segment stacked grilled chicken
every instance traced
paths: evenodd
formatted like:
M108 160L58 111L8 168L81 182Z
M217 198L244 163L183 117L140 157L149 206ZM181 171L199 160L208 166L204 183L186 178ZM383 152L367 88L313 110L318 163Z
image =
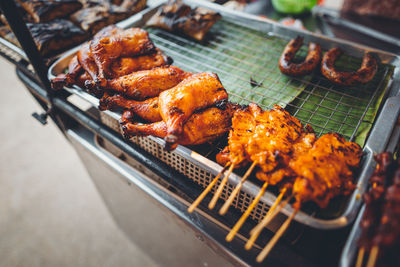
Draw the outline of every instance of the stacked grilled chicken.
M143 135L152 135L164 138L168 149L173 149L178 144L192 145L199 144L212 140L224 134L230 129L233 112L238 106L227 102L228 95L216 74L212 73L199 73L195 74L186 72L175 66L170 66L171 60L166 56L154 45L146 31L138 28L123 30L114 26L108 26L95 35L94 39L83 45L77 54L70 62L68 73L57 76L52 82L54 88L76 84L86 88L92 93L100 97L100 110L121 108L125 110L121 120L123 130L126 136ZM149 124L137 124L132 122L137 116Z

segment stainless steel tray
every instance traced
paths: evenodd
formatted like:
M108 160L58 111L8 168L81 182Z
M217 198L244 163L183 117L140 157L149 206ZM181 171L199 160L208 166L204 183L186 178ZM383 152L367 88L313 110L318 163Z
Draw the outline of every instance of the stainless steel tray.
M362 230L360 226L361 221L365 211L366 205L364 204L361 209L356 219L349 236L343 249L339 263L339 267L349 267L355 265L355 259L357 252L359 248L357 243L362 233ZM395 128L385 150L386 151L394 153L396 148L400 141L400 123L397 123ZM400 102L400 96L396 96L398 97L393 97L387 101L386 105L398 105Z
M265 36L277 36L285 41L298 35L304 36L305 42L314 41L320 43L324 50L337 46L341 47L350 55L361 58L365 51L372 51L378 55L382 63L389 64L395 68L388 89L384 94L384 100L399 93L400 85L399 56L346 41L331 38L283 26L273 21L251 15L229 10L221 6L204 1L184 1L189 4L208 7L221 13L224 19L243 28L243 25L252 30L265 33ZM314 217L304 212L297 213L294 220L309 226L321 229L331 229L345 226L352 222L356 216L361 203L358 196L365 191L368 177L373 170L373 154L383 151L388 141L400 110L400 103L389 103L381 109L367 140L364 147L364 155L361 170L357 182L357 188L348 199L346 207L340 215L332 219L323 219ZM222 168L215 162L186 147L178 146L174 153L183 158L187 164L193 164L202 170L215 176ZM156 12L158 5L135 16L119 25L125 28L134 26L142 27L149 18ZM67 66L69 61L79 48L75 48L61 58L50 67L49 74L50 79L56 75L63 72ZM245 202L249 203L254 196L259 192L260 188L257 184L247 180L242 187L242 193L251 196ZM98 99L75 87L66 89L88 101L94 106L98 107ZM166 38L164 45L160 47L161 38L154 39L155 35L151 35L156 45L173 57L179 67L179 54L169 54L173 50L168 50L168 44L177 45ZM177 44L181 47L185 46L186 52L190 52L196 48L197 44L180 37L176 37L179 42L184 42ZM266 192L260 202L267 206L266 209L274 203L276 196L270 192ZM186 66L192 67L191 71L196 71L198 64L204 64L201 59L187 58L194 64ZM228 183L233 187L240 181L240 177L234 173L229 179ZM119 113L107 111L103 113L117 120L121 117ZM164 141L159 138L147 137L149 139L163 147ZM287 215L291 214L293 210L291 206L287 206L282 212ZM244 99L230 92L231 98ZM302 79L301 83L310 83ZM205 47L210 51L212 52L211 48ZM211 71L215 70L209 65ZM262 217L263 213L257 216ZM277 50L282 50L283 46Z

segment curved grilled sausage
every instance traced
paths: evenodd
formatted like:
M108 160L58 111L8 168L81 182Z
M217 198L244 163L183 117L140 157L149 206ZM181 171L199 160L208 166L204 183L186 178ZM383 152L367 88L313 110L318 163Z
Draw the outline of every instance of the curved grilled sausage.
M309 43L308 53L303 63L293 63L292 61L295 56L297 52L303 44L303 37L298 36L297 38L291 40L286 46L279 60L279 67L282 73L291 76L300 76L308 74L312 72L318 65L320 63L322 54L320 45L315 43Z
M368 53L364 55L361 67L357 71L349 72L341 72L336 70L334 65L336 60L344 53L340 48L331 48L323 57L321 67L321 71L324 76L331 81L337 84L347 86L353 86L359 84L366 83L372 80L378 68L378 64L375 58L372 54Z

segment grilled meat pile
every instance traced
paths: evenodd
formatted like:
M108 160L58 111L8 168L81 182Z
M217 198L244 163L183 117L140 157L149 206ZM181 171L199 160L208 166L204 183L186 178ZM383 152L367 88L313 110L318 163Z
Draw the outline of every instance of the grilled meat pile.
M142 10L146 5L146 0L44 0L18 0L17 4L25 21L40 52L45 57L50 57L79 44L93 35L102 28L108 25L115 23L128 17ZM1 18L5 26L0 26L0 36L19 46L4 17Z
M217 157L217 162L224 166L229 162L238 167L246 165L251 162L257 163L256 177L273 185L291 190L296 200L295 207L300 208L301 204L311 200L315 202L322 208L326 207L330 199L341 194L348 194L354 187L352 182L354 169L358 166L361 156L361 148L353 142L346 142L344 138L338 134L326 134L317 139L311 127L302 125L299 120L293 117L281 107L275 105L272 111L263 111L255 104L250 104L248 108L236 110L232 122L232 129L229 135L228 145Z
M232 115L237 105L226 103L228 95L216 74L210 73L199 73L195 74L186 72L175 66L170 66L171 60L155 47L147 32L138 28L123 30L112 25L105 28L96 34L93 40L83 45L76 55L71 60L67 73L59 75L52 80L53 88L57 89L75 84L87 88L89 92L101 98L99 108L101 110L121 108L127 110L122 117L123 128L125 136L142 135L152 135L164 138L168 149L173 149L179 144L193 145L210 141L226 133L230 129ZM133 122L138 117L151 124L140 125Z

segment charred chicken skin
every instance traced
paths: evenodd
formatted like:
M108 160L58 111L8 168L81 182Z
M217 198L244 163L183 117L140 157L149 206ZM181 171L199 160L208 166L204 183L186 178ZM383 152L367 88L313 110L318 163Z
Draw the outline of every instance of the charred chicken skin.
M112 90L137 100L142 100L151 97L158 96L163 91L171 88L179 84L185 78L191 75L191 73L187 73L175 66L171 66L167 67L161 67L150 70L138 71L112 80L108 80L105 89Z
M204 143L215 139L221 136L229 130L231 126L231 119L235 110L239 106L228 102L222 109L217 107L211 107L191 115L183 127L183 131L177 143L170 148L172 149L178 144L187 145L195 145ZM151 135L163 138L167 136L167 124L163 121L141 125L130 123L125 123L122 128L126 136L137 136L135 135L144 136Z
M123 57L119 58L111 63L111 78L115 78L132 73L138 71L145 70L149 70L155 68L172 64L172 59L164 54L160 49L156 48L154 53L146 55L135 57Z
M93 80L99 85L103 87L106 85L106 80L111 74L110 66L113 61L120 57L134 57L144 55L154 51L155 47L148 35L147 31L137 28L131 28L124 30L115 27L108 27L103 30L105 34L96 35L90 43L90 49L94 60L98 69L98 76Z
M198 73L187 78L176 86L168 90L161 92L159 96L159 106L161 116L167 127L167 134L165 137L165 141L170 144L177 143L181 134L182 134L184 125L187 120L194 112L214 105L221 101L228 99L228 95L225 89L222 85L217 75L213 73Z

